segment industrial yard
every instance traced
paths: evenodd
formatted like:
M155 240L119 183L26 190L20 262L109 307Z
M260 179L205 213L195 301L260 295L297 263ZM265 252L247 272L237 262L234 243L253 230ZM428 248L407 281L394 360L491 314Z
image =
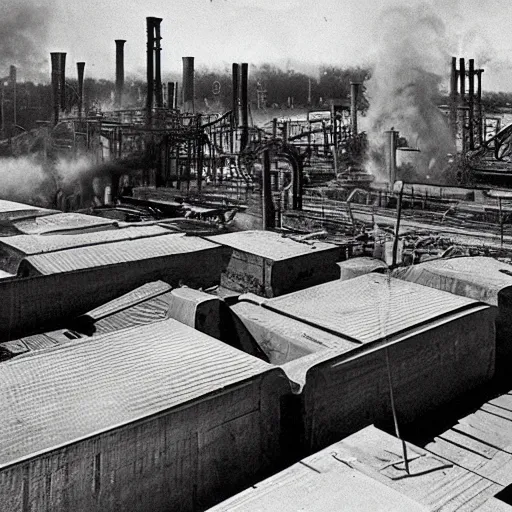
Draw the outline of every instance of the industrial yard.
M0 85L0 473L0 512L394 511L512 511L512 128L512 107L486 86L494 83L495 63L471 44L445 47L444 9L423 5L389 7L382 15L375 62L340 68L317 62L320 75L258 62L230 62L221 73L193 56L176 57L171 19L136 14L139 32L110 41L111 76L97 79L94 62L75 61L77 51L70 39L68 51L44 51L49 70L41 73L33 44L25 57L0 44L1 62L10 70ZM24 27L22 17L39 13L29 2L9 10L10 21ZM258 9L292 19L291 7L272 7L262 0ZM216 10L240 14L239 8L210 1L212 21ZM134 52L144 56L140 72L129 68ZM27 79L31 67L44 75L37 84ZM180 71L166 66L172 55ZM41 35L33 23L28 32Z

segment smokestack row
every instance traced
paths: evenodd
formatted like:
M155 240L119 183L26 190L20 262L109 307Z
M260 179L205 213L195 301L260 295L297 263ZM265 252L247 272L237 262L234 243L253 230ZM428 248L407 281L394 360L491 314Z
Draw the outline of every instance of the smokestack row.
M483 115L481 98L482 92L481 76L484 70L474 68L474 59L469 59L469 64L467 68L465 58L459 58L459 69L457 69L457 57L452 57L451 75L450 84L450 120L454 137L461 131L462 137L462 151L474 150L477 140L480 145L484 140L483 127ZM466 91L466 76L468 79L468 87ZM475 76L477 79L475 88ZM459 124L461 128L459 131Z

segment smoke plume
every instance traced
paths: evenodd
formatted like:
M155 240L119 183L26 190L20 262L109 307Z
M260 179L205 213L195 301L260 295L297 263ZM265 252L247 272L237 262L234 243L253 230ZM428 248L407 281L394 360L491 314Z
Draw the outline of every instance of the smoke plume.
M20 73L27 79L40 78L43 71L47 72L45 65L47 61L47 46L55 3L54 0L43 1L39 0L4 0L2 4L2 12L0 18L0 53L3 64L7 69L12 64L20 68ZM0 71L0 76L5 76L5 71Z
M48 202L48 196L55 187L51 177L45 170L43 165L37 158L29 156L15 158L12 157L0 159L0 199L5 199L23 202L35 205L41 205Z
M432 180L439 179L447 163L447 154L455 152L455 146L445 117L437 107L436 102L442 78L448 76L450 60L448 40L443 22L430 6L424 4L419 6L399 7L389 10L382 15L377 28L376 62L367 88L370 103L366 123L370 146L369 170L378 177L383 177L383 132L393 128L409 141L409 146L419 146L421 152L412 154L411 162L416 171L415 179Z

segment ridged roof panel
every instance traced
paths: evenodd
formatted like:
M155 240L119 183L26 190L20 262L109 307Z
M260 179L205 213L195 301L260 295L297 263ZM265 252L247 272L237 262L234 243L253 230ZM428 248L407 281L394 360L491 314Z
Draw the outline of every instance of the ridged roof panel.
M117 264L186 253L193 253L197 251L212 249L218 246L206 240L196 237L191 237L180 234L169 234L145 239L139 239L71 249L44 254L29 256L23 260L42 275L74 271Z
M82 341L76 340L56 348L44 351L29 357L2 363L0 375L0 408L2 412L2 427L0 431L0 467L49 450L177 406L234 384L250 379L276 368L174 320L170 319L159 323L129 329Z
M364 343L375 341L419 325L477 303L473 300L412 283L377 274L369 274L345 281L334 281L265 301L266 305L272 309L328 330Z
M97 231L74 234L26 235L19 235L0 238L0 244L13 249L25 255L30 255L56 251L105 243L126 240L169 234L168 230L160 226L155 225L153 226L136 226L118 229L112 229L101 231Z
M330 250L336 251L338 247L332 244L312 240L298 241L270 231L255 230L253 231L244 231L213 236L207 238L216 243L230 247L237 250L253 254L273 260L281 260L318 252Z

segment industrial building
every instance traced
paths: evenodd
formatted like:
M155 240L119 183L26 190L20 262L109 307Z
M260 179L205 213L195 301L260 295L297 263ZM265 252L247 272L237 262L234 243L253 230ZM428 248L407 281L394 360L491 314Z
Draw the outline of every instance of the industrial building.
M0 436L0 509L11 512L80 510L97 511L154 511L203 509L256 482L280 465L280 445L279 418L281 397L289 391L289 384L281 370L228 346L172 319L149 325L132 328L82 341L74 341L24 357L1 363L0 379L3 425Z
M345 281L338 280L271 299L265 299L247 295L231 308L237 317L240 336L252 336L272 363L280 365L294 384L297 396L293 407L299 408L303 431L297 432L307 453L317 450L371 423L388 420L392 417L390 397L392 392L395 411L402 421L409 422L487 382L494 376L495 356L495 309L480 302L377 274L369 274Z
M341 510L349 512L376 511L413 512L446 512L454 510L472 510L480 512L511 512L512 508L503 497L505 487L490 476L486 478L462 465L454 463L429 447L425 450L407 442L406 449L408 460L407 470L403 456L403 446L398 439L372 426L364 429L310 456L281 472L212 508L209 512L273 512L278 502L280 511L289 512L304 510L311 512L323 512L327 510Z

